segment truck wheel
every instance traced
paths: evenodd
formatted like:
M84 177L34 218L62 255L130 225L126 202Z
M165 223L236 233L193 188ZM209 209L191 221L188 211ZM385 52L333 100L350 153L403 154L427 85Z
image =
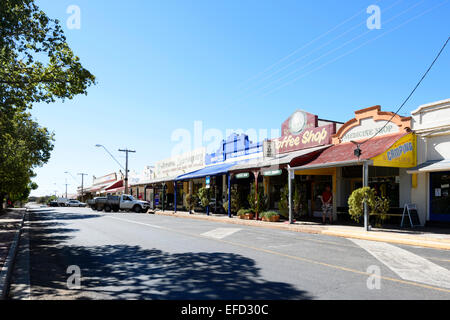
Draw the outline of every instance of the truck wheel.
M111 207L108 205L107 204L104 208L105 212L111 212Z
M115 207L114 206L113 211L117 213L119 210L119 208Z
M139 213L143 210L142 209L139 205L135 205L137 206L134 206L133 210L135 213Z

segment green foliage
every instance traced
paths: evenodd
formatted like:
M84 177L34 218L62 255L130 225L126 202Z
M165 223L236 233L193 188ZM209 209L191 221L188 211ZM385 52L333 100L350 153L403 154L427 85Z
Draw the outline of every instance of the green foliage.
M238 190L238 186L236 185L232 185L231 190L231 211L235 213L238 212L242 205L242 200Z
M33 104L44 102L48 103L53 102L57 99L72 99L75 95L87 93L87 88L95 83L95 77L81 65L79 58L72 52L67 43L62 29L57 20L50 19L46 14L37 7L34 0L0 0L0 204L7 194L12 199L24 200L35 186L30 181L35 176L33 169L48 162L53 146L53 134L33 121L27 111Z
M254 212L250 209L241 209L239 210L238 210L237 214L238 216L242 216L248 214L253 214Z
M32 168L41 166L48 161L50 157L50 153L53 148L53 134L33 121L28 113L24 112L16 112L10 117L0 112L0 202L3 197L7 195L12 199L25 200L28 196L31 190L38 187L30 181L35 175Z
M189 212L193 210L198 201L198 199L196 195L194 194L187 194L185 198L185 206L189 211Z
M295 189L293 197L293 210L295 214L300 214L301 208L302 199L301 198L302 195L300 194L299 187L298 185L295 185Z
M275 211L263 211L265 212L261 212L260 215L261 218L266 218L268 219L275 216L279 216L279 213Z
M210 200L210 189L208 188L203 187L198 190L198 197L203 207L205 207L209 206Z
M224 209L227 214L228 212L228 201L225 201L222 206L223 206Z
M4 112L8 109L15 108L23 111L34 103L43 102L53 102L57 99L70 99L79 94L86 94L87 87L95 83L95 77L81 65L80 60L72 51L68 45L62 28L57 20L49 18L44 12L39 9L34 0L2 0L0 4L1 22L0 30L0 111Z
M257 212L259 213L265 211L267 207L267 196L264 195L264 191L262 186L261 185L258 189L257 197L256 195L256 191L255 184L252 184L249 196L248 197L248 201L253 212Z
M286 218L289 216L289 193L288 184L284 184L286 185L281 189L279 205L279 210L281 215Z
M52 201L56 200L56 198L53 194L52 196L45 196L37 198L36 202L39 204L48 204Z
M363 187L353 191L351 195L348 200L349 209L349 213L352 218L353 219L358 222L364 213L364 200L366 200L369 208L369 213L380 215L383 219L386 215L389 210L389 200L385 198L377 196L375 189L368 187Z

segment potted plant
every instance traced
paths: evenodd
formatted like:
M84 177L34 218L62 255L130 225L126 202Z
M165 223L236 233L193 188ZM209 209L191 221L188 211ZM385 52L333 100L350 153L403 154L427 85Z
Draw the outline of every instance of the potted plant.
M241 209L237 212L237 215L240 219L244 219L251 220L254 218L254 214L252 210L250 209Z
M188 210L190 215L197 202L197 197L193 194L187 194L185 198L185 206Z
M349 209L349 213L352 219L358 222L364 213L364 201L366 201L368 206L370 216L371 215L376 215L376 226L381 226L382 222L387 218L387 213L390 207L388 199L376 195L376 190L372 188L368 187L363 187L353 191L348 200Z
M280 194L279 209L280 213L283 217L287 219L289 216L289 203L288 199L289 195L288 185L286 184L281 190Z
M280 215L275 211L264 211L266 212L262 212L260 215L263 221L272 222L278 222L280 217Z
M252 184L249 196L248 197L248 201L250 205L250 210L251 208L252 212L256 212L260 213L266 210L267 206L267 197L268 196L264 195L264 191L262 187L258 189L258 192L256 196L255 184Z
M208 216L209 214L210 195L210 189L208 188L203 187L199 189L198 193L198 197L200 201L202 206L206 208L206 212Z

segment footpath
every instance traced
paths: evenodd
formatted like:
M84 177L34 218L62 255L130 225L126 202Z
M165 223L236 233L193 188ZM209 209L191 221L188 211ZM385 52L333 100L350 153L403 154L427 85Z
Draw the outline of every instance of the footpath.
M6 296L15 258L20 237L21 230L23 225L26 209L8 209L8 210L0 214L0 300L4 299Z
M172 211L156 211L155 214L180 218L195 219L219 222L224 223L244 225L265 228L324 235L349 238L386 242L390 243L423 247L445 250L450 250L450 230L446 229L433 229L429 228L411 229L393 229L373 228L369 231L365 231L362 227L356 226L344 226L336 224L330 225L329 224L323 225L319 223L298 221L293 224L285 222L269 222L253 220L246 220L235 217L230 218L224 215L210 215L184 212L177 211L176 213Z

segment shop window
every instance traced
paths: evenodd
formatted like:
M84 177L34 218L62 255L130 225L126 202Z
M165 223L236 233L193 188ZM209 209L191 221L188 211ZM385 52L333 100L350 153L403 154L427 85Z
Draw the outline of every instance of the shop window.
M431 215L431 219L436 220L446 221L450 221L450 170L445 172L438 172L430 173L430 197L431 201L430 202L431 207L430 210Z

